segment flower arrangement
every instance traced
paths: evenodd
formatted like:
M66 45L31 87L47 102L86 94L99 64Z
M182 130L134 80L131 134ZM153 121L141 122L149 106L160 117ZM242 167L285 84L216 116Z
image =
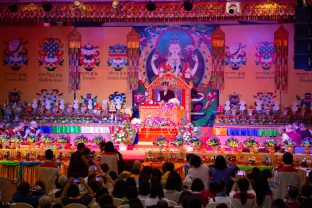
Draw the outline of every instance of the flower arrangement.
M253 156L248 158L248 162L251 164L255 164L256 162L256 158Z
M183 145L184 141L182 138L176 137L171 144L177 147L179 147Z
M33 135L27 137L27 142L32 143L38 142L39 138L37 136Z
M163 136L160 136L160 138L159 136L153 144L157 146L167 146L169 144L167 138Z
M201 142L198 138L194 137L193 138L192 137L188 143L192 145L193 146L197 146L201 145Z
M209 146L215 147L220 145L220 141L219 138L216 137L212 137L207 140L206 145Z
M54 141L54 140L51 136L47 135L45 135L41 137L41 141L45 143L53 143Z
M192 138L194 138L198 137L198 133L196 129L195 131L194 125L193 127L192 123L188 123L185 125L182 124L179 129L177 137L179 137L183 139L185 143L189 143Z
M8 136L4 135L0 135L0 143L4 143L8 141L9 140Z
M129 122L128 121L124 121L123 123L116 128L115 127L114 133L110 136L112 136L112 138L116 143L129 145L129 144L133 143L134 135L135 135L135 131L132 124Z
M292 147L296 145L295 144L291 139L287 139L283 141L283 145L286 146L290 147L288 146Z
M16 144L21 142L21 136L17 135L13 135L15 136L11 137L10 141L13 143L17 143Z
M180 104L180 103L179 99L175 98L172 98L168 100L168 103L171 103L176 105L177 106L181 105Z
M276 145L276 144L275 140L271 139L269 139L264 142L264 146L269 147L275 147Z
M159 128L164 126L171 127L175 127L176 125L176 123L167 118L157 117L158 116L154 117L150 117L145 120L144 125L146 127L150 127Z
M75 141L76 146L77 145L80 143L87 143L88 142L88 138L86 136L82 135L76 137L74 143Z
M302 141L301 146L306 147L311 147L312 145L312 140L309 138L307 137Z
M57 140L58 143L68 143L69 141L68 137L67 137L63 135L57 138Z
M94 144L98 145L105 140L104 139L102 136L98 135L99 136L94 137L92 141Z
M229 138L226 140L226 146L233 147L238 147L239 146L239 142L238 139L237 139L233 137Z
M256 142L255 138L247 138L244 142L244 144L248 147L257 147L259 145L257 141Z

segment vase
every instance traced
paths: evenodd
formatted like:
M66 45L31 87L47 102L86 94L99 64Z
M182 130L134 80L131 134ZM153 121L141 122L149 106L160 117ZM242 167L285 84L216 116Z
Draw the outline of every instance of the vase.
M119 144L119 150L122 151L126 151L127 149L127 145L123 144Z

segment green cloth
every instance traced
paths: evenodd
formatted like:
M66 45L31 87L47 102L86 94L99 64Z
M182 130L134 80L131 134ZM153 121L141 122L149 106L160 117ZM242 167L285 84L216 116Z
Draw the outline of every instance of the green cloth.
M0 160L0 164L8 166L15 166L19 165L19 162L18 161L14 161Z
M273 170L273 166L239 166L237 167L241 170L250 171L255 167L258 167L261 171L267 169L268 169L272 171Z
M79 126L53 126L52 128L52 132L55 133L81 133L81 127Z
M278 130L276 129L258 129L258 136L270 136L274 137L278 136Z

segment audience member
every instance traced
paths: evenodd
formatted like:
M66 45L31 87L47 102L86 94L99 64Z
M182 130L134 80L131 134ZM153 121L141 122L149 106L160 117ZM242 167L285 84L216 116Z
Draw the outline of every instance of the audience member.
M39 199L39 198L45 194L45 192L43 191L39 191L40 187L37 187L33 189L28 182L23 182L18 186L16 194L15 192L13 196L13 202L17 203L18 202L26 203L31 204L34 208L38 207ZM37 192L37 194L35 195L33 195L33 191Z
M77 151L71 155L69 164L67 177L71 177L74 173L77 173L79 176L84 178L88 176L89 161L87 159L83 154L85 149L85 145L83 143L79 143L77 146Z
M200 200L201 204L204 206L206 206L208 202L208 198L207 191L204 191L205 187L201 179L199 178L195 178L192 182L191 186L190 190L191 189L193 197L194 197Z
M188 199L192 197L192 192L189 191L189 190L186 190L182 191L179 199L179 203L177 204L179 204L184 208L188 207L187 206Z
M168 202L164 200L159 200L156 205L156 208L168 208L169 206Z
M164 199L164 194L162 186L160 183L161 182L154 182L153 184L152 182L149 198L145 199L145 206L147 207L156 205L159 200L165 200L169 205L169 200L165 198Z
M54 160L55 159L54 156L53 151L51 149L47 149L45 152L45 156L46 160L41 164L40 163L39 167L49 167L58 168Z
M122 154L117 150L114 147L113 143L110 141L106 143L105 146L105 154L109 154L113 153L117 154L118 158L118 172L119 174L123 171L124 165Z
M288 207L285 202L284 200L279 198L280 199L277 199L273 200L271 207L272 208L288 208Z
M297 198L299 194L298 188L296 187L289 186L288 189L288 193L286 201L285 199L286 205L290 208L300 208L300 204L297 199Z
M252 208L256 207L256 194L249 182L246 178L242 178L238 180L237 180L233 187L231 192L230 193L231 207L234 208L239 208L243 207L248 208Z
M283 154L283 161L284 165L276 170L276 172L274 178L275 187L277 188L277 198L279 198L284 199L287 195L287 191L289 186L294 186L298 188L300 184L300 180L298 171L293 165L293 156L291 153L287 152Z
M136 198L132 198L134 199L130 199L129 202L129 208L143 208L144 207L141 202L140 199Z
M138 194L137 187L135 186L129 186L127 187L126 188L125 194L126 198L126 202L128 203L131 199L138 198Z
M138 198L142 200L144 200L148 198L150 193L150 190L151 186L149 180L140 180L139 183L139 193Z
M226 185L224 181L221 180L216 182L215 181L214 186L215 196L210 198L209 199L209 203L217 202L221 202L226 204L229 208L230 206L230 199L226 194Z
M190 159L190 166L191 166L186 177L184 181L185 185L186 185L189 187L193 180L193 179L198 178L200 178L204 184L206 190L208 187L209 169L209 167L201 162L201 158L200 157L196 155L192 155Z
M54 192L55 198L60 198L63 191L68 181L68 178L66 176L62 175L60 175L55 182L56 186L56 189L52 192Z
M179 187L176 187L179 185L175 176L171 175L169 175L169 177L167 179L164 191L164 197L168 199L177 202L179 201L180 195L181 193L178 191Z
M123 180L118 179L115 183L112 193L112 196L115 198L125 199L125 191L126 187L125 185L125 181Z
M132 165L129 163L125 163L124 168L123 166L123 170L120 174L119 172L118 179L120 180L124 180L131 176L131 171Z
M255 178L254 177L254 182L253 186L256 193L257 204L259 208L261 207L262 208L270 207L273 199L273 194L271 190L268 182L266 173L263 174L263 172L260 174Z
M219 204L215 207L218 208L230 208L230 206L226 205L228 204L222 203L220 204Z
M162 172L165 174L163 174L161 179L163 184L165 184L168 177L171 172L174 171L174 164L170 162L166 162L165 164L164 162L164 169L166 169Z
M198 198L194 197L190 197L187 201L187 206L185 207L190 208L202 208L202 206L201 202Z
M234 168L234 166L229 166L226 161L226 160L222 155L218 155L215 160L214 162L214 166L212 167L210 171L211 177L212 177L211 182L214 182L222 180L227 184L230 183L231 179L231 172Z
M112 196L111 196L107 194L103 194L103 195L99 197L98 201L98 205L99 204L101 208L111 206L109 205L113 205L113 200Z
M145 174L145 175L149 177L150 180L152 172L152 167L148 166L144 166L141 172L141 175Z
M152 169L151 179L151 183L161 183L162 174L160 170L161 169L155 168Z
M135 180L138 185L139 183L139 179L141 166L141 162L139 160L135 160L132 166L131 171L131 178L132 176Z
M45 195L39 198L39 206L37 207L42 208L51 208L52 204L52 201L50 197L46 195Z

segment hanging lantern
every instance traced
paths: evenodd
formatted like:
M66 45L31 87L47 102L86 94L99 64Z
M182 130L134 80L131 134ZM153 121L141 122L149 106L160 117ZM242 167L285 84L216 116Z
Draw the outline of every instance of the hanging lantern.
M287 30L282 25L275 31L274 36L274 46L275 52L274 56L275 62L275 75L274 73L275 79L275 89L280 91L281 92L285 93L287 91L288 79L288 42L289 34Z
M68 37L69 49L69 92L74 91L74 98L75 100L76 92L76 91L80 89L80 74L79 59L81 47L81 34L74 28L72 32L70 33Z
M133 27L129 33L128 32L127 39L127 45L128 51L127 49L128 55L129 64L128 75L128 85L130 90L136 90L138 87L138 78L139 68L140 48L140 43L139 45L140 37L139 35Z
M225 33L219 28L221 27L217 27L215 31L212 34L212 74L211 74L213 85L213 89L220 90L224 89L224 65L225 45Z

